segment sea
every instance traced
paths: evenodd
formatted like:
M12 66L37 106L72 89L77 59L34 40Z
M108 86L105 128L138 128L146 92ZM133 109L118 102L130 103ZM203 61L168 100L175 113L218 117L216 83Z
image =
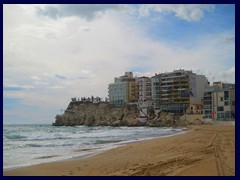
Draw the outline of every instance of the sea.
M184 133L185 129L183 128L161 127L124 127L98 126L94 127L82 126L54 126L47 124L36 124L20 125L15 124L13 125L3 125L3 170L5 170L42 163L65 160L73 158L82 158L94 155L103 151L125 145L132 142L140 141Z

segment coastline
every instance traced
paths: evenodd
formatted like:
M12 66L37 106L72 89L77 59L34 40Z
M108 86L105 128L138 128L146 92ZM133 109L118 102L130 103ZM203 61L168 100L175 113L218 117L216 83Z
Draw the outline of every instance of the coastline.
M108 150L116 148L122 146L124 146L130 143L144 141L163 137L174 136L180 133L185 133L186 128L165 127L161 128L137 127L126 127L108 127L103 128L95 127L85 135L82 131L89 128L80 127L74 128L72 130L67 127L69 132L73 131L72 135L75 137L74 139L70 138L70 141L61 141L62 138L56 138L54 131L49 135L50 139L53 137L57 140L51 140L51 147L47 140L46 144L42 141L39 142L37 137L34 144L30 141L19 141L24 142L24 146L28 146L33 144L35 146L42 146L45 148L44 151L40 151L36 148L32 148L35 157L32 156L30 150L29 153L23 152L20 157L16 150L12 156L8 156L12 162L10 163L4 162L3 171L16 169L40 164L54 162L85 158L90 157ZM84 137L85 142L87 137L90 137L89 142L87 145L83 143L81 137ZM49 151L54 153L46 153L45 155L46 149L44 145L50 146ZM65 134L60 130L58 132L58 136L64 136ZM5 148L4 152L10 154L10 152L5 150L9 147ZM67 143L71 145L66 147L63 145ZM58 147L54 151L53 147L57 145ZM33 138L30 134L30 139L35 138L35 135ZM21 158L21 164L18 158ZM46 133L41 135L46 136ZM6 162L7 161L7 157L5 157ZM15 158L16 164L13 160ZM76 130L79 133L75 133ZM108 128L109 132L106 131ZM37 135L40 137L40 134ZM46 140L42 138L40 139Z
M99 153L93 156L81 158L76 158L67 160L34 165L26 167L3 171L3 176L23 176L27 175L34 176L100 176L113 176L118 175L122 176L137 175L167 175L171 176L178 175L231 175L235 175L235 126L221 126L201 125L199 126L190 126L190 129L181 134L168 137L162 137L154 139L130 143L122 146Z
M66 157L61 159L57 159L38 163L31 162L31 164L17 165L13 167L3 167L3 172L6 171L29 167L37 165L55 162L67 161L72 160L78 160L83 159L94 156L96 155L112 149L119 148L117 147L125 146L129 144L134 143L151 140L160 138L164 138L168 137L175 136L185 133L188 129L189 128L183 127L176 130L175 128L171 128L176 132L172 134L171 133L169 134L153 137L148 137L137 139L128 140L124 141L121 141L114 143L116 141L112 140L113 144L111 144L105 147L98 147L91 149L91 148L74 150L75 151L89 151L85 154L81 155L71 155L71 157ZM49 156L43 156L45 158ZM169 129L169 127L166 128Z

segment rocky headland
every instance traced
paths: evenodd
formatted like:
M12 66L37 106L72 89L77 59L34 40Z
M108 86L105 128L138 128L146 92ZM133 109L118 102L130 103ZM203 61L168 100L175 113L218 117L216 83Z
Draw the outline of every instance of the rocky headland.
M185 126L195 124L203 124L200 116L194 117L190 117L186 114L181 116L171 113L161 111L157 118L155 118L154 109L149 109L148 113L149 117L146 123L141 123L143 122L138 121L139 109L138 111L137 105L127 105L123 107L117 107L113 106L108 103L104 102L94 103L91 102L71 101L64 113L61 115L56 115L55 123L52 124L55 126L76 126L80 125L93 126L144 126L159 127L163 126L167 127L172 126Z

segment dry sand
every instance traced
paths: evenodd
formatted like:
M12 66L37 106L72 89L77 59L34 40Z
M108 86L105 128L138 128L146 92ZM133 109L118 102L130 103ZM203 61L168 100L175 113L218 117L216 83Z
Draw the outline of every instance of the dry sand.
M235 126L221 126L201 125L199 126L192 126L185 134L169 137L128 144L128 145L116 148L94 156L84 159L79 159L49 163L31 166L3 172L4 176L8 175L19 176L23 175L42 176L46 175L51 176L117 176L134 176L138 175L143 176L221 176L235 176Z

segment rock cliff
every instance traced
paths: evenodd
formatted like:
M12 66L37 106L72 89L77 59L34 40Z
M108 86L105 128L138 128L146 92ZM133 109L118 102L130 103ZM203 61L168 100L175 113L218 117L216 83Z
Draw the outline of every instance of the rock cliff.
M57 114L55 123L53 123L53 125L58 126L71 126L78 125L97 126L101 126L101 125L105 126L109 125L110 126L138 126L143 125L137 120L139 112L136 105L128 105L125 107L116 107L112 106L107 103L98 103L84 102L86 103L78 102L70 102L70 103L65 111L63 115L58 115Z
M186 115L180 116L172 113L162 112L160 113L157 119L154 119L152 110L149 110L149 117L150 117L146 123L142 123L138 121L139 110L136 105L128 105L124 107L115 107L104 102L98 103L85 102L75 101L70 103L65 111L63 115L57 115L56 118L55 123L52 124L55 126L75 126L79 125L94 126L158 126L156 127L165 126L185 126L189 124L194 124L195 121L188 122ZM196 122L199 123L199 121Z

